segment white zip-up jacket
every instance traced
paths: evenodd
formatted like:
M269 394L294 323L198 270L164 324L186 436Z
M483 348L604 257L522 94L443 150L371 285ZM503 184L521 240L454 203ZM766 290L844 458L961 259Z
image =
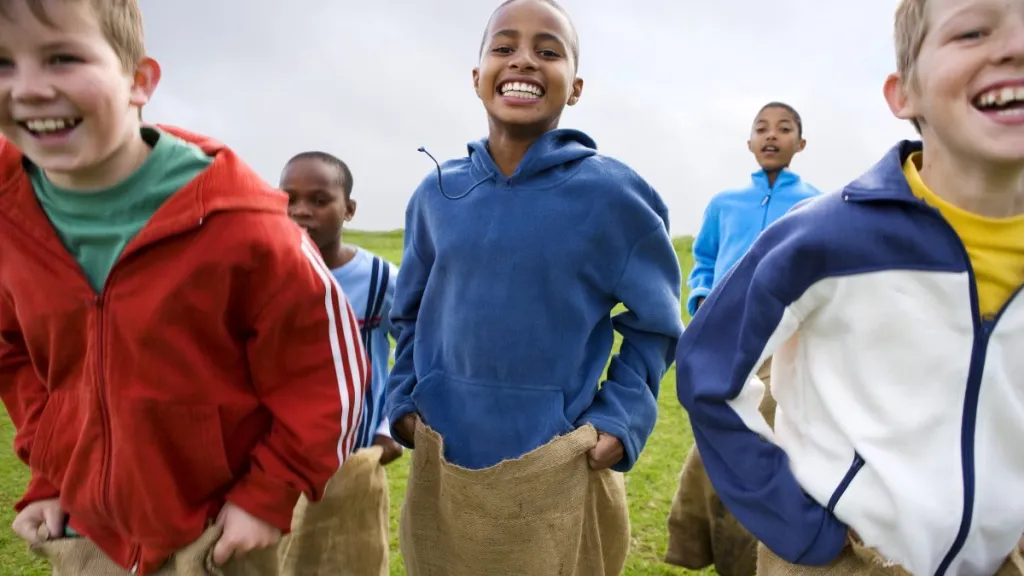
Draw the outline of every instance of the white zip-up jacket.
M968 255L957 235L939 213L914 196L902 172L905 159L921 145L904 141L892 149L873 169L841 191L804 202L769 228L712 293L684 332L677 351L678 398L688 411L703 462L720 497L737 519L781 558L796 564L823 565L835 560L845 544L848 527L884 557L916 575L990 575L996 571L1024 533L1024 297L1019 289L995 317L979 317L976 285ZM773 433L757 410L765 387L754 375L759 364L774 355L771 386L778 405Z

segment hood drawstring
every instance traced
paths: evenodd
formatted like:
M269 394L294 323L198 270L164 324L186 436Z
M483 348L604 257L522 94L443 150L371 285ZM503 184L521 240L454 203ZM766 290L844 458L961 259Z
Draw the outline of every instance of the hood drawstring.
M437 183L439 190L444 197L450 200L458 200L466 197L477 187L486 182L494 179L494 174L489 175L474 184L465 192L457 196L450 196L446 194L443 188L441 167L439 163L433 155L422 146L417 150L427 155L435 164L437 173Z

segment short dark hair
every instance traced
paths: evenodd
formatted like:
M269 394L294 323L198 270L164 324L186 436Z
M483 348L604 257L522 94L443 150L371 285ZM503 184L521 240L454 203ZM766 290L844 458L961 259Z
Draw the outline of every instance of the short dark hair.
M321 151L307 151L294 155L286 164L286 166L300 160L314 160L322 162L336 168L339 172L339 179L345 194L346 200L351 197L354 184L352 173L347 164L339 158L329 153Z
M568 20L572 33L570 40L570 48L572 53L574 65L574 69L578 71L579 65L579 37L571 17L565 8L555 0L537 0L550 6L561 13ZM484 49L487 44L487 33L489 30L491 22L498 11L507 6L521 0L505 0L495 8L491 15L485 28L478 53L482 55Z
M785 103L777 101L772 101L765 105L759 110L758 115L759 115L766 110L774 108L786 110L793 116L798 129L798 136L802 138L803 126L801 117L794 107Z

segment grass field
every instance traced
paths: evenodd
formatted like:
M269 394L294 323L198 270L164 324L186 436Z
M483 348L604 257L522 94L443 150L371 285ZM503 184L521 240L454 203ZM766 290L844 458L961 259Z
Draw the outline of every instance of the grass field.
M675 372L673 367L663 380L658 423L652 436L635 469L626 476L632 523L632 547L624 574L631 576L682 575L690 572L668 566L661 561L667 545L666 519L684 457L693 440L686 416L675 399ZM34 560L25 547L8 528L12 519L12 506L22 492L27 480L27 470L15 457L12 450L13 430L6 416L0 420L0 574L8 576L49 574L45 566ZM404 457L388 467L392 507L392 575L405 575L401 560L397 552L397 520L407 475L408 458ZM396 263L400 262L402 245L401 232L381 233L348 232L345 241L360 245ZM676 249L685 278L692 264L689 237L676 240Z

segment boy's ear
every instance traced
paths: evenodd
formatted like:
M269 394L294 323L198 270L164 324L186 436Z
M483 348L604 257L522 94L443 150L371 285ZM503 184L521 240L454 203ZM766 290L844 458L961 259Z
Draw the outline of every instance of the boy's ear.
M478 67L472 70L473 88L479 99L481 97L479 84L480 80L480 72Z
M893 73L887 77L883 86L883 90L886 101L893 115L902 120L913 120L919 116L911 90L904 80L898 73Z
M801 138L798 145L797 150L797 152L803 152L805 148L807 143L805 139Z
M583 91L584 81L581 77L576 77L573 82L567 103L570 106L574 106L579 100Z
M350 198L346 200L346 212L345 221L348 222L352 220L356 213L357 208L357 204L356 200Z
M146 57L137 64L133 77L133 82L131 90L130 99L131 104L140 108L144 105L149 102L161 78L162 71L157 61L150 57Z
M751 153L755 152L753 140L748 140L747 143L748 149Z

